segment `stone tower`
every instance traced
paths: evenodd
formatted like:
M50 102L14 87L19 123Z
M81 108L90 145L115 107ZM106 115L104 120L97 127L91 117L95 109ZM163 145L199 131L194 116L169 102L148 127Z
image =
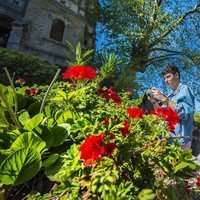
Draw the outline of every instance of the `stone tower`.
M66 65L66 56L64 51L67 50L66 40L70 41L72 44L76 44L79 40L85 48L94 48L95 30L95 22L91 18L87 20L86 0L0 0L0 37L2 41L1 46L39 56L44 60L51 64Z

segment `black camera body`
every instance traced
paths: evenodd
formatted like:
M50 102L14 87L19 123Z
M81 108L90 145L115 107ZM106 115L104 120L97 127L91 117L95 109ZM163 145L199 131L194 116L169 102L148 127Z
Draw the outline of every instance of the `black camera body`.
M152 91L148 92L147 91L147 95L151 98L155 99Z

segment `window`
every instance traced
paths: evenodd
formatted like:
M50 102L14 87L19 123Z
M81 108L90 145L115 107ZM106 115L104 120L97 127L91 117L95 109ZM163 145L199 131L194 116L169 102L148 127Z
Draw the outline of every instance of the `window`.
M65 25L63 21L59 19L54 19L52 23L51 31L50 35L50 39L51 38L58 41L62 42L63 38L64 31Z

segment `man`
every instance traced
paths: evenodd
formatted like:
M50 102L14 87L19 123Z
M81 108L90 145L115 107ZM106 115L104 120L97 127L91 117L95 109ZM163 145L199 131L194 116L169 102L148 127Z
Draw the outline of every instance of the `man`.
M180 124L176 125L175 130L176 136L179 136L184 138L182 138L178 139L183 149L190 148L192 139L187 137L188 136L192 136L193 126L193 119L195 108L195 97L193 91L187 85L180 82L180 74L179 69L175 66L171 66L167 67L163 70L162 75L165 81L173 91L170 95L166 96L161 93L157 88L153 87L151 90L152 95L156 99L150 98L148 99L153 103L155 107L159 106L156 100L160 101L161 102L165 105L173 109L178 113L180 120Z

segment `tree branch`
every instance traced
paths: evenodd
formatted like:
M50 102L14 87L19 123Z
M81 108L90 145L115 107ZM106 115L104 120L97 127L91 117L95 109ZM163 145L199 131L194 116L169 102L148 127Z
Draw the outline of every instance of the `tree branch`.
M154 51L163 51L173 53L180 54L184 53L183 52L172 50L161 48L153 48L152 47L151 52Z
M149 49L150 48L156 45L164 38L176 28L180 23L184 21L187 16L193 13L198 12L199 12L198 8L200 7L200 3L197 5L191 10L187 12L182 16L173 24L172 24L171 28L170 28L167 30L159 37L149 45Z
M159 61L162 57L162 59L169 58L169 57L177 55L176 53L170 53L172 54L167 54L159 56L154 57L149 59L148 62L153 62L151 61L158 60L159 58Z
M147 29L146 33L147 33L146 35L149 40L149 38L153 30L155 25L155 21L157 20L158 13L163 0L155 0L154 3L154 5L152 15L152 19L149 23L148 29Z

